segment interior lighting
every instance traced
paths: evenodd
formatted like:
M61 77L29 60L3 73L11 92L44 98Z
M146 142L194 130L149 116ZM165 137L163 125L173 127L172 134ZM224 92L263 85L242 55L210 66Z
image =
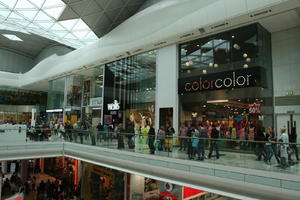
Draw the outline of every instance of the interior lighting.
M248 68L249 67L248 64L244 64L243 67L244 68Z
M189 65L193 65L193 61L191 59L189 62Z
M23 40L16 36L17 35L9 34L2 34L2 35L10 40L17 41L23 41Z
M191 73L191 70L187 70L187 73Z
M243 56L245 58L247 58L248 55L246 54L248 53L244 53Z
M203 74L207 74L207 70L205 69L202 70Z
M218 66L217 62L216 64L215 62L214 67L217 68Z
M206 53L202 53L202 56L206 56Z
M230 101L227 99L223 99L225 100L208 100L207 103L225 103Z
M213 63L209 63L209 67L213 67Z
M246 58L246 62L250 62L251 60L251 58Z
M188 60L185 64L187 66L191 65L190 64Z
M240 46L239 45L235 43L233 46L235 48L233 49L240 50Z
M230 37L235 38L235 36L233 35Z

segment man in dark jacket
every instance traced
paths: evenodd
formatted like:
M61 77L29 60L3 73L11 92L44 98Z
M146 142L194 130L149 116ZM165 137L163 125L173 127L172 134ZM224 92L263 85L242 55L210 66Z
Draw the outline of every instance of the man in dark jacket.
M214 148L216 152L216 158L219 159L219 155L218 142L219 141L215 140L219 138L219 132L216 128L216 126L214 123L212 127L211 138L212 138L210 147L210 151L208 157L208 158L212 158L211 157L213 150Z
M291 143L295 143L297 142L297 138L296 127L292 127L291 130L291 134L289 136L289 142ZM297 160L299 161L299 158L298 149L296 144L290 144L290 148L292 149L295 154ZM290 153L288 156L288 160L292 160L291 155Z
M149 138L148 145L150 150L150 154L154 154L155 152L154 142L155 140L155 130L151 125L148 133Z

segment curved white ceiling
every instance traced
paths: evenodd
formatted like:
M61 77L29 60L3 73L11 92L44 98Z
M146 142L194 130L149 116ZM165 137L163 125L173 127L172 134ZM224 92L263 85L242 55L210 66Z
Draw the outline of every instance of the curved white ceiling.
M133 16L96 42L73 51L63 56L51 56L37 64L33 69L26 73L9 78L4 74L0 72L0 86L21 87L55 78L68 72L73 72L88 65L102 63L100 62L115 60L120 55L124 55L125 52L132 52L140 48L147 49L151 49L155 48L155 44L162 41L177 37L177 42L180 35L197 30L200 28L234 18L243 23L247 20L236 16L244 15L259 9L265 8L285 2L291 2L299 6L300 1L292 0L242 0L238 1L234 0L203 0L199 1L191 0L166 0L149 7ZM285 8L288 9L286 5L285 3ZM249 15L247 19L249 22Z

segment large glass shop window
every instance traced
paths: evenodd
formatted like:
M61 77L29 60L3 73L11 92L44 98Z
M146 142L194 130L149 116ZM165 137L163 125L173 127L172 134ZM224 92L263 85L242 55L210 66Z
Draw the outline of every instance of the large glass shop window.
M128 132L133 132L141 127L149 125L154 125L155 90L156 56L155 50L150 52L144 53L116 61L106 65L105 72L104 107L104 124L117 124L122 123Z
M245 139L245 133L250 139L254 138L249 133L250 127L254 127L262 126L266 128L273 127L273 90L271 56L270 33L258 24L252 24L247 26L225 32L202 38L179 45L179 87L178 91L180 102L180 123L188 125L202 123L209 128L213 122L222 127L221 135L225 137L234 138Z

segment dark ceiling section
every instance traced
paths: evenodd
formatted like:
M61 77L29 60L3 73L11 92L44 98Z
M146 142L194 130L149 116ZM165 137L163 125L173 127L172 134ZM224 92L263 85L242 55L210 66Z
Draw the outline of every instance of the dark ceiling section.
M0 30L0 42L1 48L13 51L20 54L28 57L33 59L37 57L43 49L49 46L53 45L57 45L64 46L64 45L46 38L33 34L28 34L20 32L11 31L5 30ZM24 41L17 41L11 40L3 36L2 34L10 34L14 35L23 40Z
M79 18L81 18L99 38L106 34L123 22L131 16L135 14L139 9L147 0L63 0L66 5L67 5L64 11L60 17L58 21Z

